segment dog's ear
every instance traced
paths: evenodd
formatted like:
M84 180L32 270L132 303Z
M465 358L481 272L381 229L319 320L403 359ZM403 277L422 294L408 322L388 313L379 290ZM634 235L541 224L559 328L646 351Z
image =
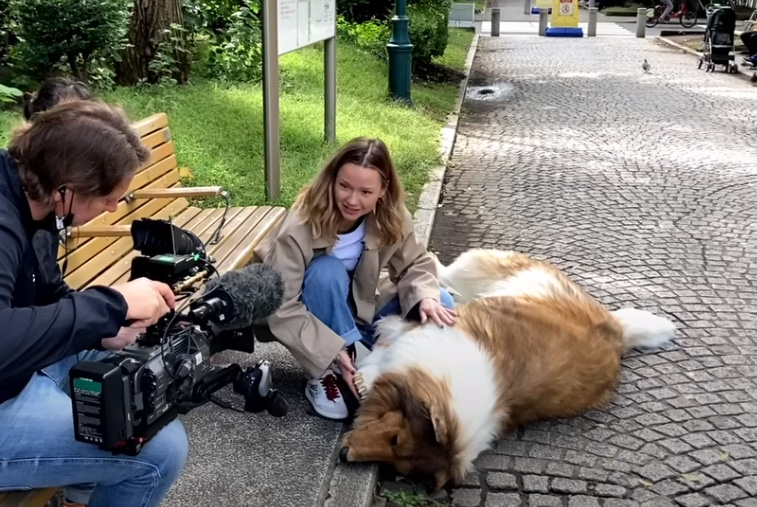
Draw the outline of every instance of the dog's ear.
M421 434L432 433L435 441L442 445L447 444L449 435L445 418L441 415L441 409L434 403L430 401L418 399L410 388L409 384L404 380L396 380L395 385L399 398L399 406L405 418L413 429L414 433Z
M446 420L440 413L441 409L433 404L429 403L428 411L435 435L437 443L444 445L448 444L449 436L449 432L447 426Z

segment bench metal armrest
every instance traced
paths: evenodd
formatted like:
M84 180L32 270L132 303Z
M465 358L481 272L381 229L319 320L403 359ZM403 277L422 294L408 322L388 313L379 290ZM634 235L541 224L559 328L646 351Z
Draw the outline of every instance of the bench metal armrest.
M148 188L136 190L126 195L125 200L130 202L136 199L165 198L182 198L205 197L222 196L226 193L222 187L218 186L207 186L203 187L188 187L166 188Z
M71 228L68 235L69 238L83 238L106 237L126 237L131 236L131 225L110 225L106 226L84 226Z

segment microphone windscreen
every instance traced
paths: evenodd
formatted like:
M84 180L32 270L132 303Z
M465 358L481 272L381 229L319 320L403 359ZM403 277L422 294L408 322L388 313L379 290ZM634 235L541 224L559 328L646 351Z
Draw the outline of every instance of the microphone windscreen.
M218 278L211 278L205 285L205 293L217 287L227 292L233 304L234 309L232 318L221 329L237 329L250 326L257 320L266 318L275 312L283 303L284 289L284 282L282 274L277 270L267 265L260 263L255 263L236 270L225 273Z

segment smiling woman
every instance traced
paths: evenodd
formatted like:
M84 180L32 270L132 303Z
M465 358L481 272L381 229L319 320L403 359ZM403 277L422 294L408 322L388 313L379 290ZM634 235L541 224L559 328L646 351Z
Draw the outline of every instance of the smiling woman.
M258 259L279 269L286 280L284 304L267 322L273 337L286 346L311 375L305 394L317 414L330 419L343 419L350 415L337 383L338 373L354 392L353 376L354 344L359 341L371 349L374 339L374 325L381 316L396 315L422 321L432 319L440 325L453 325L456 318L452 297L438 285L435 261L416 238L411 216L405 205L403 188L385 143L378 139L356 138L344 145L326 164L321 172L300 193L292 209L277 230L256 254ZM390 278L382 280L380 274L386 267Z

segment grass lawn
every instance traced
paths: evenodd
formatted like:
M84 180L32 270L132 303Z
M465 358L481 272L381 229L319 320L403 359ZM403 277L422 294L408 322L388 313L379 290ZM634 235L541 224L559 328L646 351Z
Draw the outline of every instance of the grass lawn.
M408 194L408 206L413 210L429 170L439 161L439 134L448 114L454 106L459 83L434 84L414 83L412 90L414 107L410 108L392 103L387 97L387 62L365 54L352 45L339 42L338 46L337 143L331 146L323 141L324 106L323 101L323 50L320 44L281 57L281 166L282 196L274 203L289 206L301 187L310 180L337 146L356 136L370 136L382 138L389 147ZM193 175L192 185L222 185L231 191L234 205L257 205L265 203L262 86L258 84L230 84L205 81L181 87L121 88L99 94L105 100L122 105L134 121L158 112L167 112L176 147L179 166L189 166ZM474 34L470 30L452 29L447 52L437 62L463 71L466 54ZM4 147L7 143L12 125L20 119L20 113L0 112L0 130Z

